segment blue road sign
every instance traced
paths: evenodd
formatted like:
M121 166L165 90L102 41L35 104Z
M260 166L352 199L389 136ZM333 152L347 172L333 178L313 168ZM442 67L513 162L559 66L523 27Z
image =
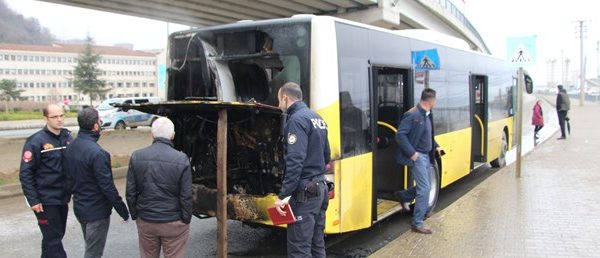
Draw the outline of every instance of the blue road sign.
M428 49L430 50L413 51L411 52L412 60L413 65L417 71L424 70L436 70L440 69L440 61L437 49Z
M536 36L526 36L522 37L511 37L507 38L507 58L506 60L509 65L516 66L534 65L536 61Z

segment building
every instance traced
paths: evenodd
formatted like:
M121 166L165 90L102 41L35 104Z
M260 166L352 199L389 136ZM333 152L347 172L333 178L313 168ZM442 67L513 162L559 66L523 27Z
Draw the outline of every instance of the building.
M71 82L79 53L86 47L81 44L26 45L10 44L0 44L0 79L13 79L17 81L17 87L25 91L20 95L30 101L50 101L61 102L66 100L75 105L89 103L89 96L80 94L74 90ZM158 96L164 94L159 94L157 75L157 55L153 53L138 51L122 47L102 46L93 46L93 51L102 56L98 66L102 73L100 79L104 80L109 91L103 98L122 97L133 97Z

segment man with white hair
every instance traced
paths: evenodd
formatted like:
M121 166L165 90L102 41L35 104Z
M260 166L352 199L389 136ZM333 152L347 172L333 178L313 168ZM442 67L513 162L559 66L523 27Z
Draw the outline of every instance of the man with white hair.
M164 257L184 257L189 233L189 224L191 220L192 207L191 172L189 159L185 154L174 149L172 141L175 135L173 122L167 118L161 116L152 125L152 135L154 139L152 145L134 152L130 159L127 177L126 197L132 219L136 221L138 230L140 257L159 257L162 246Z

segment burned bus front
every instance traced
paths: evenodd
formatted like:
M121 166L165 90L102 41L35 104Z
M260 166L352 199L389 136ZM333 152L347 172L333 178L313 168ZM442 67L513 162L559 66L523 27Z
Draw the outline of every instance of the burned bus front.
M169 57L167 101L157 105L146 105L139 108L169 117L175 124L176 135L174 140L175 148L188 154L192 167L194 199L194 214L199 217L216 216L216 167L218 110L228 110L227 161L228 214L230 219L270 224L266 210L274 201L279 190L283 171L281 141L281 113L277 108L277 91L285 82L295 82L302 85L307 97L309 88L310 19L284 19L267 22L245 22L204 29L187 31L171 34L169 41Z

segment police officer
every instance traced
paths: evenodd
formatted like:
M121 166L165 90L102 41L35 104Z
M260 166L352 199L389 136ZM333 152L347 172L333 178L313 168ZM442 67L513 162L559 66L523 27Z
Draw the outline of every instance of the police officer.
M43 109L43 114L46 126L28 138L24 144L20 169L20 180L26 200L37 218L39 227L43 236L42 243L41 257L67 257L62 244L62 239L65 233L68 210L68 201L69 197L66 191L65 178L62 168L62 159L65 147L72 141L70 132L63 128L64 122L64 113L61 107L52 104Z
M275 205L280 215L286 215L282 209L286 204L282 200L291 195L290 204L297 221L287 226L287 251L289 257L325 257L324 229L325 225L325 214L328 204L328 190L324 179L325 167L330 160L330 151L327 136L327 126L320 116L310 110L302 100L302 91L298 84L289 82L280 87L278 94L279 107L288 118L284 128L285 167L282 188Z

